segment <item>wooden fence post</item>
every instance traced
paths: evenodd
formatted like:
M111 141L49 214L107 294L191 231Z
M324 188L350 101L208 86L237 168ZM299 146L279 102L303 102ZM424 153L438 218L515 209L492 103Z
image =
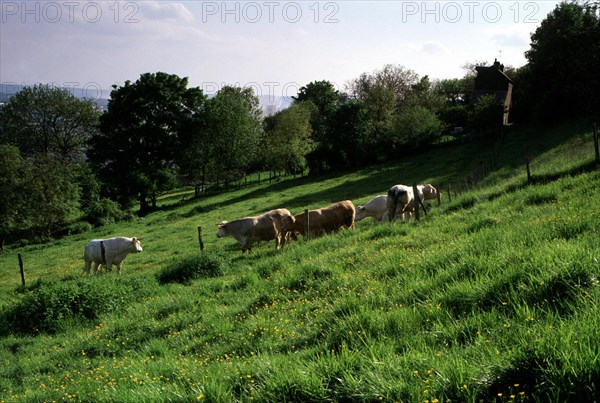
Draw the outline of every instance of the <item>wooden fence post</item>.
M197 228L198 233L198 237L200 249L201 253L204 249L204 245L202 235L202 228L203 227L199 226Z
M530 162L529 157L526 158L526 162L527 180L528 184L531 184L532 180L530 169Z
M22 284L23 288L25 285L25 281L24 268L22 256L19 252L18 257L18 259L20 270Z
M307 209L304 210L305 216L305 229L304 227L305 235L305 239L308 240L309 238L310 221L309 216L309 210Z
M437 190L436 194L437 202L437 206L440 207L441 205L441 193L439 189L441 188L436 188Z
M452 185L448 184L448 195L449 201L450 203L452 199L451 196L451 186Z
M599 137L598 130L596 122L594 122L593 127L594 144L595 154L595 159L596 163L600 163L600 156L599 141Z

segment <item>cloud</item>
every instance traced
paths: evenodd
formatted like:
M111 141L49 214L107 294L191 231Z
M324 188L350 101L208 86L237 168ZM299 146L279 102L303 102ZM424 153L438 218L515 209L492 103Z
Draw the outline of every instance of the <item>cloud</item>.
M184 4L180 3L161 3L157 1L145 1L147 2L135 3L137 8L138 6L141 14L139 19L146 18L155 21L164 21L188 24L193 23L195 19L194 15L190 12Z
M448 53L448 49L440 42L436 41L429 41L427 42L421 46L421 52L422 52L429 55L435 55L446 54Z

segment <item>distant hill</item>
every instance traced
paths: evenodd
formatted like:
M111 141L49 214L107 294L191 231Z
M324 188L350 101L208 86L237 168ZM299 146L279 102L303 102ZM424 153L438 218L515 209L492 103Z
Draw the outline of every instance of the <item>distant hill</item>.
M96 103L102 111L107 110L108 103L110 96L110 90L102 89L96 87L80 88L70 87L72 88L63 87L70 91L76 97L80 99L90 99ZM283 96L263 95L259 97L260 106L264 116L269 116L290 106L293 100L291 96ZM14 95L22 90L25 86L11 83L7 84L3 83L0 86L0 104L5 103Z

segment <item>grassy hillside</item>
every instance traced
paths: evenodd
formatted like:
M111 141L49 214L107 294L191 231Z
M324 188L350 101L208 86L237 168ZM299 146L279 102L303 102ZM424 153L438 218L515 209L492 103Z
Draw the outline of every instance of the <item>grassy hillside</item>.
M317 401L462 401L589 401L600 398L600 287L600 202L598 198L600 171L594 168L590 125L575 123L546 132L511 132L500 147L495 170L480 179L479 187L449 199L446 194L420 223L376 224L368 220L357 223L356 229L292 244L278 252L270 242L243 256L233 238L216 239L216 223L283 206L295 212L348 198L359 206L396 183L430 182L445 190L474 177L493 152L494 144L468 143L442 148L391 164L326 177L290 179L194 200L187 191L163 197L161 210L142 219L114 225L47 244L14 249L0 256L0 401ZM82 252L87 239L119 235L143 237L144 253L128 256L121 276L108 272L91 278L82 277ZM16 253L24 257L27 287L21 288ZM528 185L524 162L529 156L536 185ZM196 227L203 226L205 251L200 255Z

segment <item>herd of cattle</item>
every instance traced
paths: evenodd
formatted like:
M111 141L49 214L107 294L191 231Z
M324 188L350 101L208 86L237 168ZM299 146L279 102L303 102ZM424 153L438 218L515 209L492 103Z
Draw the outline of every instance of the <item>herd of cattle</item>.
M258 216L241 218L229 222L224 220L218 224L217 238L231 236L237 240L243 252L250 251L254 243L274 240L277 250L291 239L297 239L298 235L312 237L336 231L342 228L353 228L355 222L371 217L378 222L390 222L398 218L408 221L414 214L415 195L412 186L394 185L389 189L388 194L375 197L366 204L357 208L348 200L338 202L326 207L308 211L308 218L305 212L293 216L288 209L282 208L270 211ZM85 273L89 276L92 262L94 263L93 272L97 272L100 265L105 265L107 270L111 272L112 264L116 265L120 275L123 261L129 253L138 253L143 251L139 238L116 237L107 239L89 241L84 250ZM419 202L438 198L438 191L430 184L416 186Z

